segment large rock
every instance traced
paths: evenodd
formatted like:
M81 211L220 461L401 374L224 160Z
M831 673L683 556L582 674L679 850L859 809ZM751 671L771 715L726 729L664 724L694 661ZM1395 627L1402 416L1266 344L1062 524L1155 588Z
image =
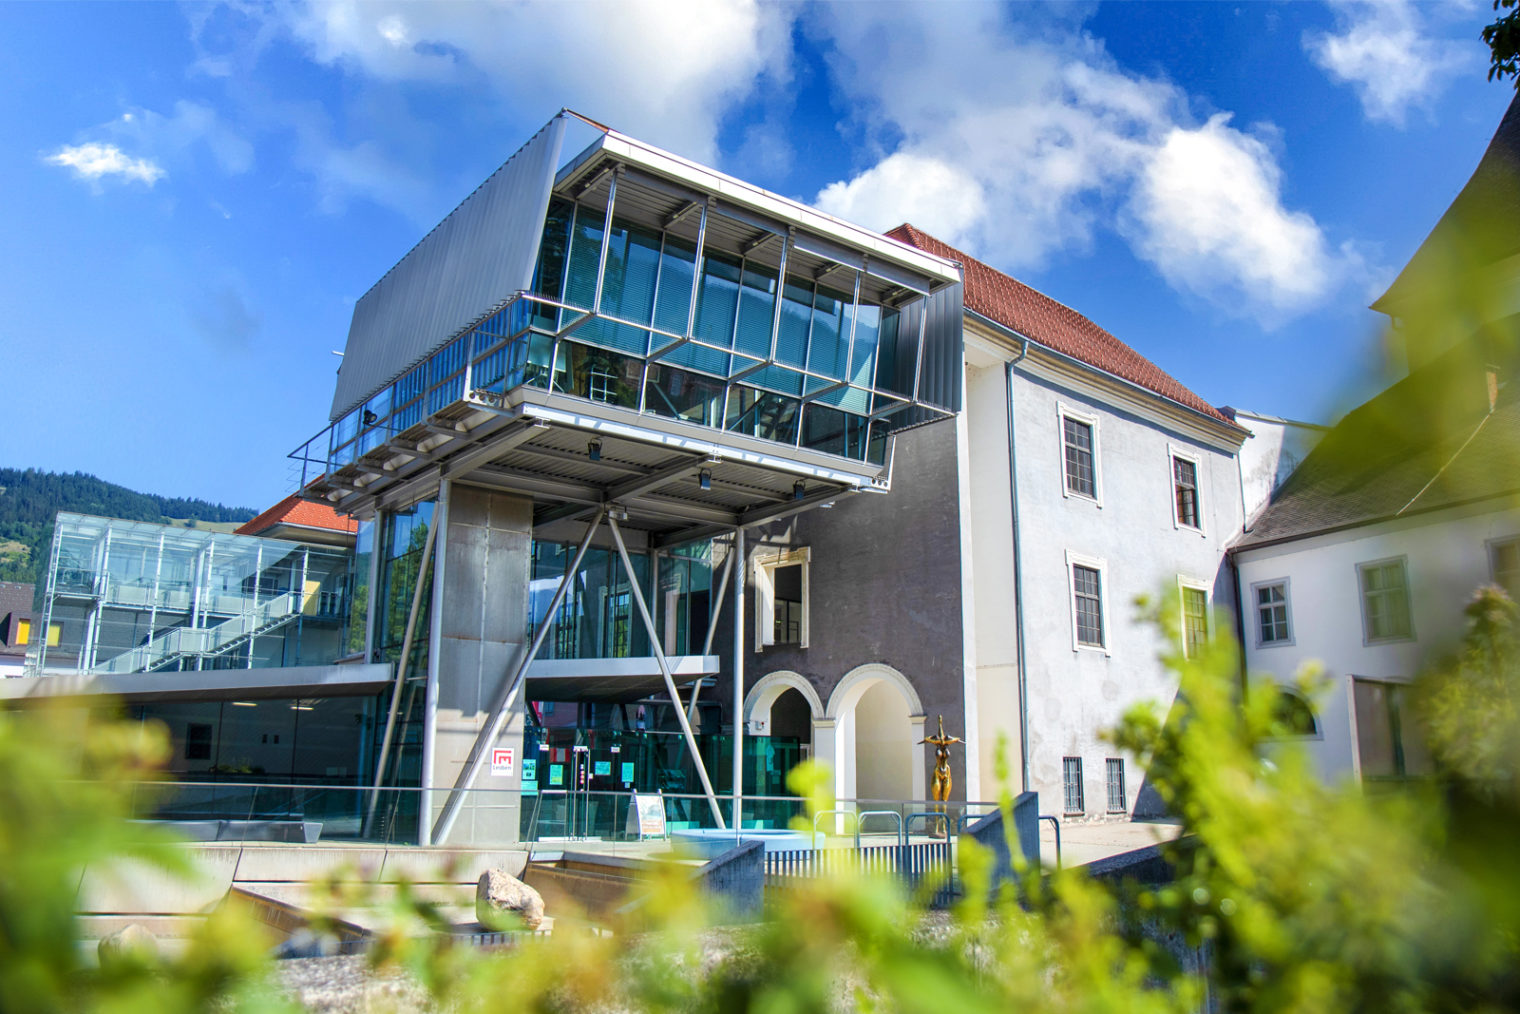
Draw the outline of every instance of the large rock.
M97 952L100 963L104 966L117 961L152 962L158 957L159 951L157 938L152 932L140 924L132 923L99 941Z
M507 924L502 917L502 913L513 913L529 931L538 929L544 919L544 906L542 896L534 889L501 869L490 869L481 875L477 885L476 902L476 917L481 924L493 928Z

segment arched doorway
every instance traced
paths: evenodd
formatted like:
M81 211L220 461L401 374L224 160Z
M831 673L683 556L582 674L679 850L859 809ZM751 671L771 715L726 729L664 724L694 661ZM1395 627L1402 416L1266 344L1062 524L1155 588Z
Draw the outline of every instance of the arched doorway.
M831 695L825 719L833 719L831 754L834 767L836 795L842 799L870 799L883 800L924 799L925 789L925 752L922 743L925 717L916 691L903 675L889 666L874 663L857 667L844 677ZM817 745L820 758L825 758L824 744Z
M803 676L792 671L780 671L760 678L745 697L744 714L750 744L747 748L746 791L763 796L788 796L786 778L792 768L814 755L814 728L824 709L818 694ZM769 821L775 826L783 826L796 811L790 804L761 802L749 808L755 819Z

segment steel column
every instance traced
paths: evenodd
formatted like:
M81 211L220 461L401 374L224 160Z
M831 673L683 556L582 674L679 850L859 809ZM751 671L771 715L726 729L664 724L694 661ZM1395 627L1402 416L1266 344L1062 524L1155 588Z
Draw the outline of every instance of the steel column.
M710 611L708 632L705 637L702 653L703 657L711 653L718 618L732 568L734 557L733 547L731 546L723 567L719 585L713 598ZM694 717L699 694L705 682L705 677L695 680L687 710L688 718Z
M553 624L567 592L590 546L596 531L605 515L605 510L600 509L588 527L573 560L567 569L525 655L517 666L512 676L499 693L488 720L471 749L463 771L456 783L433 830L432 840L442 843L447 838L457 817L465 793L472 787L483 760L505 724L507 714L514 702L528 670Z
M716 796L685 713L682 709L672 672L630 559L616 519L609 514L607 520L626 574L630 582L631 593L649 637L656 661L660 669L678 721L716 822L720 829L726 827Z
M745 653L743 643L744 621L744 590L746 573L744 528L738 528L734 537L734 552L737 557L738 576L735 583L733 663L733 768L733 816L736 835L742 827L741 811L742 797L742 753L744 681L743 677Z
M429 633L428 672L424 701L423 752L421 760L419 814L419 845L430 845L432 798L436 744L436 723L438 704L438 690L444 590L445 584L444 561L436 544L434 550L435 558ZM447 542L446 528L449 519L452 484L450 480L440 478L438 495L431 530L440 532L446 552Z

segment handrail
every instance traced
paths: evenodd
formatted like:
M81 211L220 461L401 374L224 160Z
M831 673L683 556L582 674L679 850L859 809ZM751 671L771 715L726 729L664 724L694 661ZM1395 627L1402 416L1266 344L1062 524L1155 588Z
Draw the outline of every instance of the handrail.
M895 810L868 810L858 812L855 827L855 847L860 849L862 828L866 818L874 816L888 816L894 818L897 823L897 836L899 844L906 844L905 826L902 814Z

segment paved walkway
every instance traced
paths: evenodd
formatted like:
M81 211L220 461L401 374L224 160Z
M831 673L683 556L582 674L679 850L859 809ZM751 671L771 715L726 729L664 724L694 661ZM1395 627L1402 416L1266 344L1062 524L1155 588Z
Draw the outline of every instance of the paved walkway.
M1082 822L1062 823L1060 828L1061 860L1065 866L1081 865L1177 838L1181 830L1179 823L1165 819L1149 821ZM1040 822L1042 861L1052 867L1057 859L1054 830L1048 820Z

